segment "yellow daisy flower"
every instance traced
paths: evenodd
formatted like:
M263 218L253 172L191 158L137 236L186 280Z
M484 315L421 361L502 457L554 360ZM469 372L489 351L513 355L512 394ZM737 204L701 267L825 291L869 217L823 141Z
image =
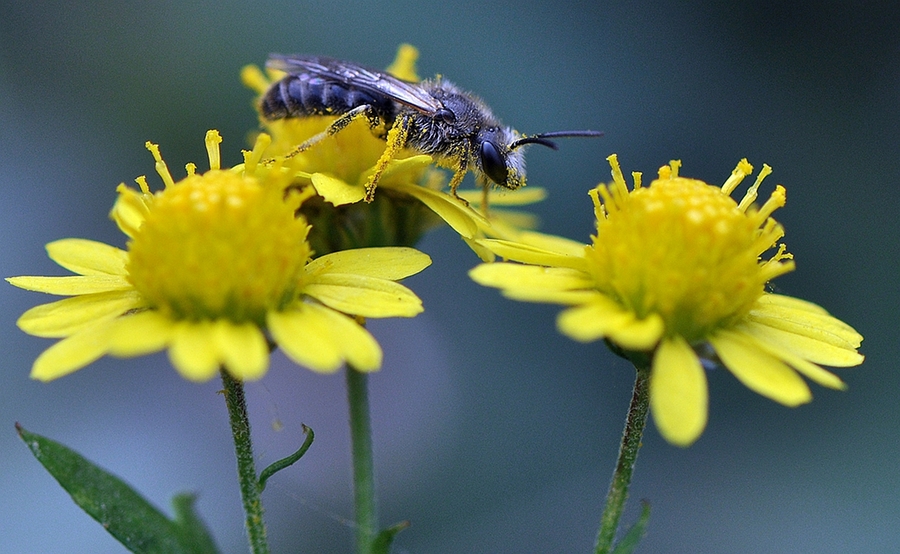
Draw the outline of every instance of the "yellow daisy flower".
M481 215L452 196L440 190L444 183L444 175L432 167L432 157L404 149L390 164L379 180L379 189L371 206L363 202L366 195L365 185L387 144L365 120L357 120L337 134L294 156L297 182L314 187L317 197L304 204L303 211L314 227L310 239L315 249L367 245L413 245L424 232L444 221L463 237L472 238L486 222ZM268 120L260 115L260 125L273 138L265 156L272 158L283 157L309 138L323 131L335 118L331 116L316 116ZM418 52L414 47L405 44L400 46L395 60L387 70L396 76L409 81L420 81L415 69ZM257 66L249 65L242 70L241 77L246 86L261 96L285 74L273 70L263 73ZM316 235L316 228L329 229L329 236L320 238ZM317 224L321 217L326 225Z
M63 239L46 245L50 259L78 275L58 277L14 277L6 280L19 288L71 297L27 310L18 321L19 328L32 335L62 339L40 355L34 363L31 376L44 382L66 375L105 355L132 357L167 349L173 366L189 381L206 381L222 367L238 379L260 379L268 369L269 341L281 347L289 358L318 372L334 372L345 362L362 372L379 369L383 352L358 318L411 317L422 311L421 301L412 291L395 282L430 266L430 257L411 248L372 248L337 252L315 258L307 240L310 227L303 217L294 216L305 197L291 188L292 170L279 164L268 167L258 164L269 138L262 134L252 152L245 152L245 163L232 169L220 169L218 132L209 131L206 142L211 170L199 175L189 163L187 177L175 183L155 144L147 143L166 188L152 195L144 177L139 178L140 192L120 184L119 197L111 215L129 239L127 250L84 239Z
M857 350L863 337L855 330L813 303L766 291L768 281L794 269L792 257L779 242L785 233L770 215L785 203L785 190L780 184L761 208L753 206L759 186L771 169L766 165L739 204L729 195L753 168L743 159L722 188L679 176L677 161L660 169L658 179L642 188L639 173L633 174L634 188L629 191L615 155L609 157L614 182L591 190L598 230L589 246L565 239L532 234L519 241L483 240L477 242L498 256L520 263L481 264L469 273L476 282L501 289L507 297L524 301L555 303L570 306L557 318L559 331L579 341L605 339L634 359L646 358L651 365L650 406L658 429L668 441L684 447L698 439L707 422L708 393L702 358L722 364L750 389L790 407L811 401L811 392L801 375L826 387L843 389L843 381L817 364L841 367L859 365L864 358Z

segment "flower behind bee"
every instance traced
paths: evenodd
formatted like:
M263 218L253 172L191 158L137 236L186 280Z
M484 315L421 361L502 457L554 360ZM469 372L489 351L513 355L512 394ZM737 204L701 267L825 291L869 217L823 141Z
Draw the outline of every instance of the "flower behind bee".
M34 379L51 380L76 370L107 354L130 357L167 349L173 365L187 380L206 381L222 366L240 380L260 379L268 367L268 338L281 347L288 357L319 372L335 371L346 361L362 372L380 368L382 351L375 340L355 318L412 317L422 311L421 302L410 290L395 281L421 271L431 263L429 257L411 248L372 248L337 252L316 258L307 240L311 226L296 212L306 197L290 187L292 170L279 164L265 167L258 163L268 139L262 134L253 152L245 152L245 164L226 170L219 168L219 134L211 130L207 135L210 170L199 175L189 163L187 177L175 183L155 144L147 144L156 161L156 168L166 186L161 192L151 193L145 178L139 178L140 192L120 184L119 197L111 215L129 239L127 250L84 239L62 239L46 246L51 259L78 275L65 277L15 277L6 279L16 287L71 297L31 308L17 322L27 334L62 339L39 356L31 372Z
M660 433L672 443L686 447L699 437L707 422L708 391L701 359L710 357L727 368L749 388L785 405L795 406L812 400L810 391L800 374L828 388L842 389L843 381L817 364L842 367L858 365L864 358L857 352L862 336L815 304L765 291L768 281L794 269L792 257L780 243L784 228L769 216L786 201L781 185L760 208L754 207L758 187L771 170L767 165L739 204L729 195L753 167L743 159L722 188L679 176L677 161L663 167L649 187L641 187L640 174L634 174L635 186L629 191L615 156L609 157L614 181L591 190L598 230L589 246L556 237L531 235L522 241L482 240L477 242L498 256L521 263L482 264L471 271L472 278L481 284L500 288L507 297L525 301L556 303L569 306L558 318L559 331L579 341L607 340L631 358L648 357L651 365L650 406Z

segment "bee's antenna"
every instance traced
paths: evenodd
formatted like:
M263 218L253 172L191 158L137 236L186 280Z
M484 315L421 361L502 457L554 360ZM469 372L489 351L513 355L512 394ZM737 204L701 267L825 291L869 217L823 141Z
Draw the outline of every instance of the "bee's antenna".
M551 138L580 137L598 137L603 135L603 132L587 130L580 130L576 131L557 131L537 134L530 136L526 136L511 143L508 148L512 150L526 144L540 144L555 150L559 149L556 143L546 139Z

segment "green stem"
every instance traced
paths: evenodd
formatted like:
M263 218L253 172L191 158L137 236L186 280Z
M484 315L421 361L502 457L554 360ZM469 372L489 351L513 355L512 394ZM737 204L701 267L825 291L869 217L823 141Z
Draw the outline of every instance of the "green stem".
M237 459L239 483L246 517L245 522L252 554L269 554L269 549L263 517L263 509L261 499L261 488L256 474L244 390L242 382L234 378L223 369L220 373L224 387L224 394L228 410Z
M595 548L595 554L608 554L612 550L616 533L626 500L649 408L649 391L650 371L649 364L636 365L636 378L633 395L626 420L616 468L608 492L606 506L602 515Z
M349 409L353 467L357 554L371 554L372 544L378 529L375 496L373 455L367 384L367 375L347 366L346 375Z

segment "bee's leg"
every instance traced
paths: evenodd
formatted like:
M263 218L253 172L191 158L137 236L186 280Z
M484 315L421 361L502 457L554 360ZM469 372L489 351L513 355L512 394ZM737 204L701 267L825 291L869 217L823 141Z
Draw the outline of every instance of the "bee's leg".
M377 119L371 106L366 103L347 112L336 119L323 131L311 137L299 145L284 157L291 158L303 152L328 137L335 135L344 129L353 121L363 116L367 118L370 122Z
M489 218L489 197L490 185L486 180L482 185L482 214L485 218Z
M394 124L388 132L386 139L387 143L386 148L374 167L374 171L366 183L366 191L365 202L371 202L374 200L374 194L379 180L382 174L391 160L396 156L397 152L405 146L408 134L410 122L408 116L401 116L396 120Z
M450 191L454 198L460 201L465 205L468 206L469 202L457 195L457 190L468 170L466 156L460 156L459 161L449 184Z

